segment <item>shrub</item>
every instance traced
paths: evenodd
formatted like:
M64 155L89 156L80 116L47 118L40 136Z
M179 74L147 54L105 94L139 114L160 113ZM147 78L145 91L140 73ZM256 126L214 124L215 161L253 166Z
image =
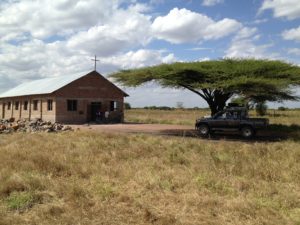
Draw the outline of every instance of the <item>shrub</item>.
M124 104L124 108L127 109L131 109L131 107L130 103L126 102Z
M277 108L279 109L277 110L282 111L286 111L288 108L281 106Z
M144 109L157 110L173 110L175 109L167 106L145 106Z

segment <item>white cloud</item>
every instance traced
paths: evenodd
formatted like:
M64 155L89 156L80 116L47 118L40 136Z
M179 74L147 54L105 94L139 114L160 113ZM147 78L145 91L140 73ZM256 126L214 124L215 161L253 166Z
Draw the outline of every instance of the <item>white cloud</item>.
M258 45L254 42L259 39L259 35L257 33L257 29L255 28L243 27L245 28L241 29L233 39L229 47L226 51L225 53L225 57L234 58L276 58L278 54L270 54L268 51L271 46L272 48L272 44L271 44Z
M265 23L269 21L267 18L263 18L265 19L257 19L253 21L253 24L260 24Z
M117 70L118 69L125 69L136 68L155 65L163 63L171 63L177 60L174 55L174 54L163 51L152 50L146 49L141 49L137 51L130 51L126 53L115 56L102 59L100 67L104 69L109 73ZM192 94L188 91L177 90L177 89L162 88L155 84L151 83L135 88L130 88L122 87L130 96L126 98L126 102L130 102L134 107L140 106L139 107L148 105L168 105L173 104L169 101L171 97L175 102L183 99L188 101L194 98L200 100L198 96Z
M215 21L205 15L197 13L191 11L186 9L181 9L175 8L170 11L168 15L164 16L157 17L152 24L152 28L153 34L156 38L165 40L175 44L190 42L194 43L203 40L214 40L219 39L235 32L242 26L240 23L235 20L231 19L225 18L219 21Z
M300 18L300 4L299 0L264 0L264 1L260 9L259 8L259 13L260 13L268 9L274 10L273 11L274 18L275 17L285 17L290 20L298 18Z
M203 0L202 5L207 6L213 6L217 4L219 4L224 2L224 0Z
M82 51L86 53L96 54L100 56L109 56L121 51L125 48L131 46L131 47L148 44L151 38L149 31L151 24L149 16L146 16L137 11L137 8L130 8L127 10L119 10L115 12L108 22L104 25L94 26L86 31L79 32L73 36L68 40L67 45L69 48L76 49Z
M288 50L288 54L292 54L295 55L300 56L300 48L291 48L289 49Z
M39 1L23 0L21 1L10 1L0 7L0 36L4 36L8 33L28 33L36 38L46 38L52 35L68 35L80 30L86 29L91 26L98 23L100 24L108 20L114 11L118 9L119 1L117 0L108 1L104 0L59 0L53 1L41 0Z
M300 25L298 28L290 29L291 30L286 30L282 33L282 37L286 40L292 40L300 42Z
M273 45L267 45L269 44L263 45L256 45L253 41L248 39L243 39L245 40L240 40L236 42L232 43L228 50L226 52L226 57L233 58L268 58L271 56L267 54L268 47L269 48Z
M243 28L238 32L234 38L234 40L239 40L251 37L257 33L257 28L253 27L254 28L245 27Z
M122 69L136 68L154 65L164 63L171 63L177 60L176 59L174 55L175 54L169 53L166 54L164 51L141 49L137 51L130 51L124 54L120 55L112 56L114 57L104 58L102 61L103 63L115 66L115 68Z
M88 67L89 59L85 55L77 54L66 48L64 42L45 43L40 40L34 39L17 46L10 44L0 44L0 63L1 67L0 74L6 74L9 78L18 82L23 82L28 80L37 79L42 77L46 77L64 75L91 70Z
M40 0L38 1L26 0L20 1L13 1L6 4L2 4L0 8L0 41L5 42L12 40L15 41L29 41L32 39L46 40L57 39L57 36L63 36L59 39L67 39L66 44L68 48L84 53L93 55L106 56L121 52L125 48L136 47L147 44L151 39L150 33L151 17L142 13L150 9L147 5L138 3L129 5L125 8L121 7L125 0L114 0L110 1L104 0L58 0L54 1Z
M185 50L194 51L214 51L214 49L213 48L201 47L193 47L195 48L190 48Z

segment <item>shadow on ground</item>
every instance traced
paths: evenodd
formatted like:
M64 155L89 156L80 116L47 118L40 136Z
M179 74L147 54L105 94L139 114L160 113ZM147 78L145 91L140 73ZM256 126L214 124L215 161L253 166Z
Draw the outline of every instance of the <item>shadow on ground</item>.
M212 134L207 137L203 137L195 130L184 130L180 129L176 130L164 130L159 132L160 135L166 135L182 137L196 137L204 139L213 140L221 140L240 141L251 142L255 141L262 142L276 142L286 140L300 141L300 126L295 124L291 125L271 124L267 129L258 131L255 137L248 139L243 138L239 133L235 132L220 133L216 133Z

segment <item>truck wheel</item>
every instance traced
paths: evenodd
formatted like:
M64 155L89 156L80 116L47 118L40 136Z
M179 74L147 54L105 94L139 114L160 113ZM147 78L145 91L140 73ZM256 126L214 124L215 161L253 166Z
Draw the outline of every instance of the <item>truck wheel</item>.
M199 133L203 136L207 136L209 133L210 132L209 129L208 125L204 124L200 124L197 129L198 129Z
M250 138L254 136L255 134L254 129L252 127L248 126L244 126L243 128L242 126L241 133L244 138Z

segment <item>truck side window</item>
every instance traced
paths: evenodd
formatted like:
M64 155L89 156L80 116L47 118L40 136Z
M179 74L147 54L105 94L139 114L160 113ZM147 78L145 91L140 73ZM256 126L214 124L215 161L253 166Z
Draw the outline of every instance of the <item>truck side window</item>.
M226 118L229 119L233 119L234 117L234 113L232 112L227 112L226 114Z
M236 119L240 118L239 117L238 112L234 112L233 118Z
M219 119L225 119L227 116L226 112L221 112L217 114L216 118Z

